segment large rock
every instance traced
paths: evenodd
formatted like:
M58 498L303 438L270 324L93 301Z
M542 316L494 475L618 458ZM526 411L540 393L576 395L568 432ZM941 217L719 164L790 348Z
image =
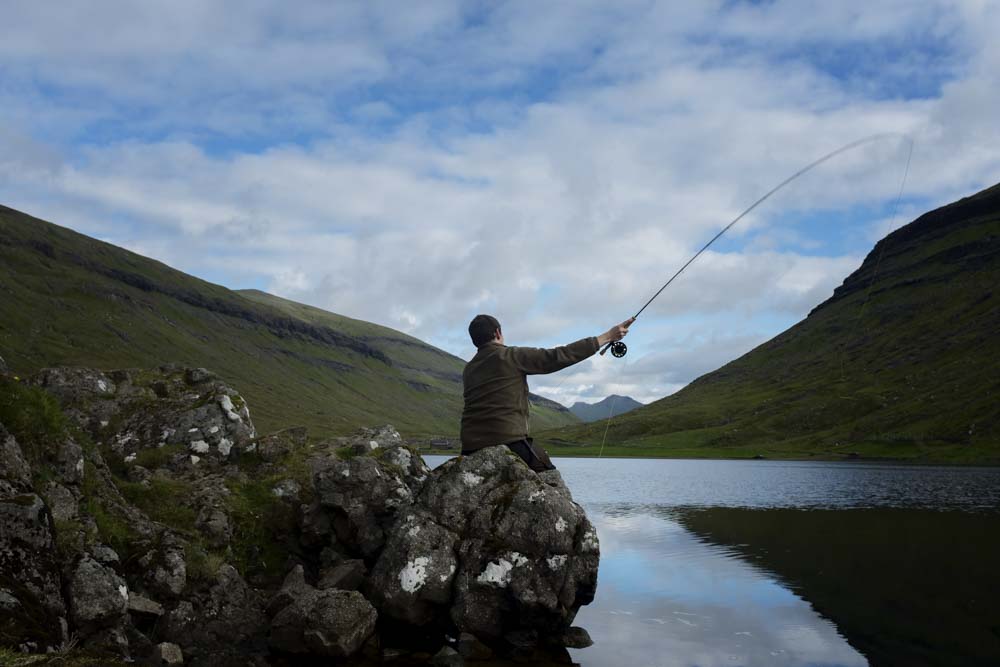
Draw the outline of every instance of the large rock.
M421 458L400 445L388 448L377 445L369 454L359 455L343 460L331 455L314 461L314 485L319 504L328 514L337 542L349 552L372 560L385 544L386 530L395 523L399 510L412 504L415 494L427 478L429 470ZM323 523L313 514L306 523L310 533Z
M375 631L377 612L361 593L334 589L318 590L300 581L301 569L292 582L287 580L283 589L287 603L279 610L271 621L270 644L276 650L297 654L309 654L336 657L346 657L356 653ZM289 596L292 589L296 593ZM272 602L271 608L278 605Z
M69 584L70 611L71 619L79 631L90 634L101 628L119 626L125 618L128 608L129 591L125 581L112 570L89 557L84 557L75 568Z
M33 493L17 493L22 484L15 471L14 477L0 481L0 635L4 642L16 646L22 645L44 651L47 647L57 646L64 640L61 621L66 612L61 593L60 572L51 520L43 500ZM4 455L19 455L19 449L12 437L4 445ZM19 468L5 461L8 470ZM5 440L0 433L0 443Z
M21 449L13 435L9 434L1 423L0 426L0 496L8 496L32 491L31 469Z
M580 606L592 601L596 588L599 548L596 531L556 473L537 475L505 447L490 447L470 456L456 457L431 473L415 503L400 515L371 575L370 588L372 599L383 613L412 625L438 623L447 615L458 629L495 643L506 637L532 637L532 643L565 635Z
M76 495L66 487L56 482L52 481L47 484L43 492L43 495L50 510L53 518L57 523L69 521L77 517L79 509L79 504Z

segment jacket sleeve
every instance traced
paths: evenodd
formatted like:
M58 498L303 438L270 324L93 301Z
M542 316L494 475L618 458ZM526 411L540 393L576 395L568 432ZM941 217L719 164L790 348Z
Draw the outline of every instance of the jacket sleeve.
M579 362L593 355L599 348L597 337L588 337L565 346L548 349L521 347L508 347L510 358L516 367L526 374L545 374L555 372Z

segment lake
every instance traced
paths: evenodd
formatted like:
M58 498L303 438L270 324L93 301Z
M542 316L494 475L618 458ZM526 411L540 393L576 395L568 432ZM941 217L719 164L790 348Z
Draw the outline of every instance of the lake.
M581 609L575 622L589 630L595 646L570 652L580 665L797 667L887 665L1000 666L1000 468L957 468L850 462L808 462L557 458L556 462L566 482L597 528L602 546L597 599ZM429 465L436 466L448 457L426 456Z

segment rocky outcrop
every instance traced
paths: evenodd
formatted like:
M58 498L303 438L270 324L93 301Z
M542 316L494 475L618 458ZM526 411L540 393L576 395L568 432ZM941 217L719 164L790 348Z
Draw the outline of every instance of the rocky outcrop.
M171 445L184 445L192 463L208 457L226 459L235 447L246 447L256 435L246 403L238 393L205 369L184 369L165 365L156 373L128 370L105 372L80 368L51 368L41 371L33 381L57 398L65 412L97 440L108 444L113 451L128 460L143 450Z
M457 629L493 643L523 633L535 633L536 641L565 634L580 606L592 601L596 588L599 549L596 531L553 470L546 479L531 470L505 447L495 447L449 461L432 473L419 497L395 525L370 579L371 595L383 613L410 624L441 623L446 616Z
M399 654L438 665L512 654L526 655L541 645L581 646L590 640L570 626L578 608L594 596L598 559L597 535L557 472L535 474L504 446L453 459L433 472L392 426L361 430L347 437L314 441L300 428L256 438L247 407L237 393L209 371L168 366L154 371L47 369L25 383L3 385L0 390L54 396L70 421L50 420L50 433L32 434L30 456L0 424L0 645L43 651L78 642L89 650L155 664L222 665L272 659L288 662L343 658L362 652L369 658Z

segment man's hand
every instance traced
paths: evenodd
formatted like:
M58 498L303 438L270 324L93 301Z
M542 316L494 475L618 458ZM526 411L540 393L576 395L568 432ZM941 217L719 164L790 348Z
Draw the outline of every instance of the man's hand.
M627 334L630 326L635 320L634 317L614 326L606 332L598 336L598 344L600 348L609 343L620 340Z

